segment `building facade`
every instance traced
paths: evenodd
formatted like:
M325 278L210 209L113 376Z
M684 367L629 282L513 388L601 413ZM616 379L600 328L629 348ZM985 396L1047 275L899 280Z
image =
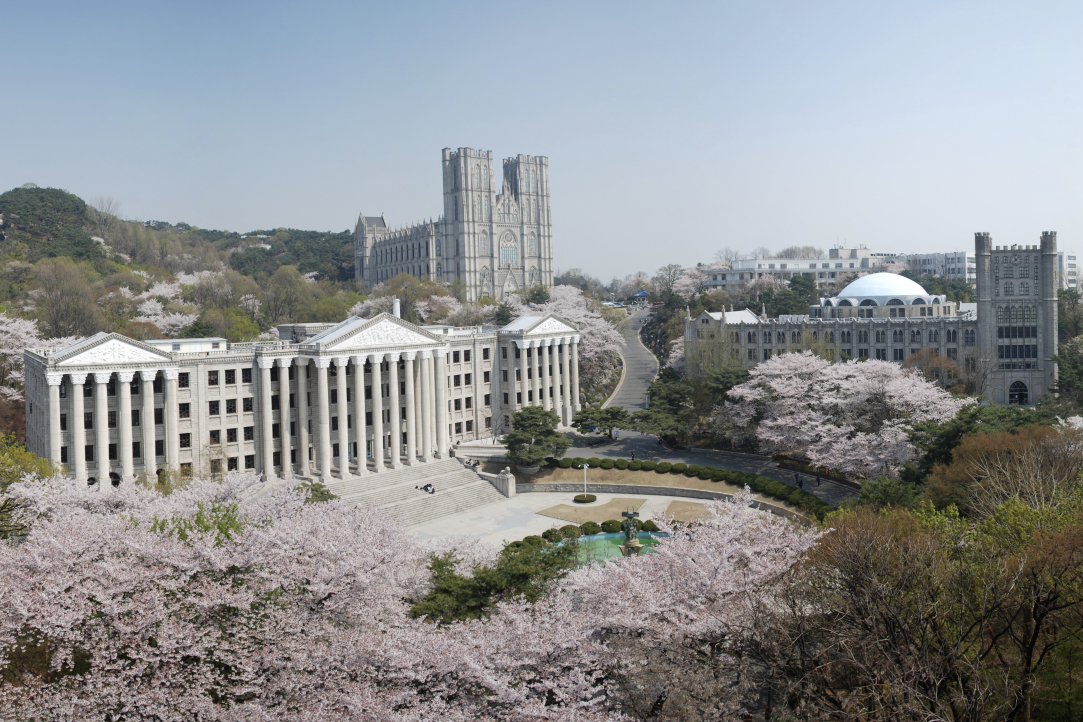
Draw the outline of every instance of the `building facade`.
M959 252L948 253L900 254L893 257L894 262L906 264L915 275L930 275L943 277L952 280L962 280L973 283L977 277L977 271L976 258L973 253Z
M736 259L724 267L711 265L700 269L705 276L704 286L710 290L731 288L752 283L759 280L772 279L785 284L796 275L813 275L818 287L827 288L840 286L845 279L877 271L881 264L865 246L854 248L831 248L827 259L772 258L768 259Z
M1058 252L1057 257L1059 288L1067 290L1067 289L1078 290L1078 271L1077 254L1069 252Z
M566 427L580 407L577 328L556 316L523 317L504 328L418 327L387 313L369 319L351 317L340 324L300 324L280 327L279 342L231 344L219 339L141 342L112 333L99 333L59 352L25 351L28 450L59 464L70 477L93 484L108 478L114 485L141 475L152 477L168 468L191 474L213 474L234 470L254 470L268 477L345 478L446 458L455 443L498 435L509 429L513 412L536 404L556 412Z
M951 358L976 379L979 390L993 402L1032 404L1055 386L1057 342L1057 266L1056 233L1043 233L1039 245L994 246L988 233L976 233L975 244L977 303L957 306L941 296L930 295L918 284L897 274L875 273L851 283L834 298L823 298L805 314L768 319L748 311L708 313L687 320L684 333L687 370L692 376L714 366L738 363L750 367L779 353L812 349L834 358L872 358L901 363L918 353Z
M355 277L370 287L401 273L448 282L461 278L469 302L485 297L503 298L514 292L537 285L553 285L552 231L547 157L522 155L503 160L503 182L498 188L493 170L492 152L463 148L442 150L444 213L436 220L392 230L383 216L360 216L355 231Z

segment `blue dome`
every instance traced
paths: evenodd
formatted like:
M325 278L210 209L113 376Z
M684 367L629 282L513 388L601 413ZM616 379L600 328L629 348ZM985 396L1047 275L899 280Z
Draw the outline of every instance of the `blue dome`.
M919 284L910 279L897 274L880 272L868 275L860 278L846 286L838 295L839 298L886 297L909 296L926 296L926 291Z

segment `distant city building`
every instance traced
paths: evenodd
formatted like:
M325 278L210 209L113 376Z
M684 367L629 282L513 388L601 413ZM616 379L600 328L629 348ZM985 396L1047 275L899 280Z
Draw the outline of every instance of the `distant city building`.
M700 268L706 277L705 285L708 290L723 289L746 284L759 280L774 278L787 283L794 275L813 274L819 287L832 287L855 275L863 275L876 270L878 265L869 250L864 245L854 248L831 248L827 259L770 258L766 259L738 259L731 262L728 269L715 265Z
M960 367L977 379L979 391L995 403L1033 404L1056 384L1057 372L1057 268L1062 256L1065 267L1074 256L1057 254L1055 233L1042 233L1040 245L993 246L990 234L976 233L975 244L977 304L954 304L941 295L932 295L914 281L893 273L873 273L849 284L834 298L821 298L806 314L766 318L751 311L714 313L704 312L687 320L684 333L686 370L694 377L709 368L737 363L750 367L777 354L812 349L835 358L869 358L900 362L922 351L959 361Z
M911 254L896 254L890 257L886 254L877 254L877 256L886 260L890 258L891 262L905 264L911 272L918 276L929 275L942 277L952 280L963 280L973 283L977 278L976 258L973 253L969 253L961 252Z
M1077 257L1075 253L1059 252L1057 257L1058 277L1058 287L1062 289L1067 289L1078 290L1078 280Z
M476 301L483 297L504 298L514 292L539 285L553 285L552 225L549 205L548 158L540 156L521 155L503 160L503 181L500 190L495 185L491 151L444 148L442 154L444 213L436 220L396 229L390 228L384 216L360 216L355 229L355 278L371 287L401 273L448 282L458 278L464 282L466 300Z

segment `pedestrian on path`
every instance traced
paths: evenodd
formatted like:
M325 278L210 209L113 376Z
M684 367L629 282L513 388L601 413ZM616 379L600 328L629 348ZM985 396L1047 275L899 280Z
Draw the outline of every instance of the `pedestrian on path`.
M817 474L816 477L816 486L819 487L820 485L821 480L819 474Z
M798 488L803 490L803 478L799 478L798 481Z
M794 473L795 485L801 486L800 485L800 480L799 475L798 473Z
M633 449L631 452L631 461L634 461L635 459L635 452Z

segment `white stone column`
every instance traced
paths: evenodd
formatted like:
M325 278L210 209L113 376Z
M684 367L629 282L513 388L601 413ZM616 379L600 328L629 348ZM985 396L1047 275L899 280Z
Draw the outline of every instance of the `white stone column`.
M78 481L85 482L88 476L86 466L85 455L86 437L84 425L85 410L84 405L83 388L86 378L86 372L70 374L72 390L72 438L74 470L74 478Z
M60 422L61 409L60 400L60 386L63 381L64 373L46 373L48 387L49 399L49 447L50 451L49 462L59 467L61 463L61 452L62 440Z
M411 466L417 464L416 424L416 409L414 360L417 352L405 352L403 356L404 360L404 375L406 391L406 463Z
M393 352L385 355L389 365L390 431L389 458L393 469L402 468L401 458L402 454L402 426L400 392L398 365L401 352Z
M298 434L299 476L304 477L309 476L309 449L310 445L308 427L309 423L308 386L308 378L309 358L295 358L295 365L299 427Z
M350 474L349 465L349 408L348 397L349 379L346 372L350 357L340 357L335 359L337 384L337 405L338 429L337 437L339 448L339 478L344 479L349 478Z
M539 346L541 370L541 383L542 405L545 410L551 410L552 406L552 401L550 398L550 382L549 365L550 361L549 348L551 341L547 339L539 342Z
M260 372L259 391L259 410L261 425L261 470L264 481L269 481L274 475L273 459L274 443L272 437L272 425L273 421L271 407L271 369L274 363L274 358L259 356L257 361Z
M132 449L131 400L131 383L134 378L134 371L118 371L117 376L117 389L118 453L121 469L120 475L122 480L126 482L134 477L134 469Z
M420 377L422 402L421 400L422 451L423 461L428 462L432 460L432 430L434 410L432 400L433 391L432 380L432 351L425 350L421 352L421 370Z
M95 409L94 420L95 442L95 452L97 468L97 476L100 491L106 489L110 486L109 472L110 468L108 453L109 434L108 427L108 416L107 385L113 372L95 372Z
M383 435L382 363L384 358L382 354L376 354L371 357L371 375L373 430L373 451L374 469L376 473L384 472Z
M293 363L293 357L279 357L275 360L279 368L278 374L279 378L279 403L280 411L279 415L280 421L281 477L285 479L293 478L293 471L290 459L290 454L292 443L292 438L290 432L290 410L289 401L291 386L289 379L289 373Z
M570 426L574 416L574 411L570 399L570 393L571 385L569 367L570 346L567 342L568 338L562 338L561 343L563 352L561 360L561 374L563 385L562 396L562 401L565 426Z
M434 351L435 371L435 396L437 409L436 416L437 427L436 432L437 450L441 459L448 458L448 440L449 436L448 423L449 416L447 394L448 388L447 347Z
M157 373L156 369L143 369L140 373L142 400L141 424L142 432L142 456L144 473L152 483L156 478L157 467L155 446L156 428L154 414L155 407L154 400L154 380Z
M164 405L166 468L171 471L177 471L179 467L179 413L177 397L178 393L178 383L179 369L165 369L163 373L165 384L165 396Z
M530 405L528 390L529 369L527 355L529 346L527 341L518 341L516 343L520 353L520 384L519 382L520 403L518 409L525 408ZM511 404L515 409L515 403ZM514 403L514 394L512 400Z
M580 392L579 387L578 358L578 337L572 337L569 349L570 359L570 375L571 381L572 407L574 412L581 410Z
M319 471L321 478L325 483L331 479L332 457L331 449L328 374L327 370L330 364L330 358L322 358L318 357L313 360L317 368L318 382L318 418L317 422L319 439L318 446Z
M421 352L413 352L415 355L415 363L413 364L414 386L414 405L415 427L416 438L415 439L415 463L418 463L418 457L424 457L424 447L422 437L423 415L422 397L423 395L423 386L422 363Z
M354 419L354 436L357 449L357 475L368 475L367 456L367 436L365 392L365 367L366 356L352 356L354 383L353 397Z
M542 401L540 397L541 390L541 379L540 381L541 370L539 366L540 352L540 341L531 341L530 346L534 352L530 359L531 373L531 386L533 393L533 400L532 405L542 407Z
M553 395L552 404L553 409L557 414L560 419L560 425L565 427L564 414L564 406L562 401L561 382L561 338L551 340L551 346L550 359L553 373L551 379L552 391Z

